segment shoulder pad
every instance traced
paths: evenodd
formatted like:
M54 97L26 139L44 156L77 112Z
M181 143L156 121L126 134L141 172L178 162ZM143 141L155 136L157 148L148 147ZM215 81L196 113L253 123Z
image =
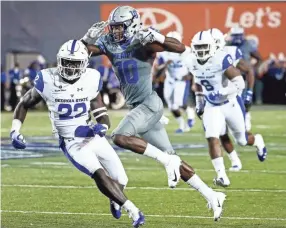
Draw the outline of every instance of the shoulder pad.
M106 53L105 43L108 41L108 36L110 35L103 35L99 37L94 44L95 45L104 53Z

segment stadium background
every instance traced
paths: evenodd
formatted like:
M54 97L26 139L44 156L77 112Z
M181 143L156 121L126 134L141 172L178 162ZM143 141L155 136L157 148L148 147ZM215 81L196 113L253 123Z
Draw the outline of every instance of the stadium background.
M286 184L285 180L286 174L285 165L286 161L285 102L286 83L285 78L285 58L286 50L285 3L262 2L255 3L158 3L146 2L131 5L140 9L146 24L152 24L165 34L174 29L183 33L185 45L189 45L190 39L199 30L216 27L227 33L232 23L239 22L244 26L246 34L259 39L259 49L267 66L270 62L270 55L283 60L282 75L276 71L266 72L261 81L264 86L263 103L277 103L285 105L258 105L251 107L253 132L262 134L268 147L269 153L268 160L262 163L258 161L253 148L236 146L243 164L243 170L238 173L229 173L232 184L226 191L228 197L222 221L216 225L211 219L212 214L206 210L204 199L181 182L176 190L167 190L166 185L166 174L162 167L150 159L121 150L113 145L122 160L130 181L126 190L128 196L137 203L147 216L147 227L160 228L190 227L227 228L255 227L264 228L273 227L284 228L286 220L285 202ZM28 143L25 151L17 151L12 148L9 136L13 116L11 112L1 112L1 227L10 228L37 227L68 227L93 228L114 227L121 228L129 227L131 221L125 216L119 220L114 220L110 214L107 200L98 193L91 181L72 166L58 149L57 140L52 137L50 123L47 111L31 110L21 131ZM56 61L56 54L60 45L68 39L80 38L94 22L106 19L111 9L119 4L108 4L97 2L51 2L1 2L1 61L4 71L1 72L1 82L4 86L7 106L11 92L11 81L9 70L14 68L15 62L19 62L21 70L25 72L31 63L37 61L41 63L41 67L52 66ZM171 119L166 127L173 146L181 157L196 168L197 173L213 188L212 181L215 174L207 152L208 148L199 118L191 132L181 135L173 134L178 125L167 109L164 114ZM108 136L126 114L127 110L109 110L112 127L108 133ZM106 59L96 58L91 66L101 69L108 66ZM225 155L226 168L231 165ZM6 73L6 79L2 81L3 72ZM103 69L102 76L107 73Z

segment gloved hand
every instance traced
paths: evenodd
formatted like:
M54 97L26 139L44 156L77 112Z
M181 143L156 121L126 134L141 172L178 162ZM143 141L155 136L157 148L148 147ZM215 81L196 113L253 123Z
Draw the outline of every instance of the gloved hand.
M202 119L202 116L204 112L204 108L202 107L196 107L196 113L199 119Z
M104 32L105 27L108 25L108 21L102 21L94 24L92 26L84 36L82 39L83 40L87 43L89 44L93 41L97 40Z
M219 91L214 91L209 93L208 96L207 96L210 101L214 102L218 102L227 95L224 93L224 91L217 90Z
M253 91L249 89L249 91L248 89L244 95L244 101L245 107L247 111L250 109L252 103L253 95Z
M201 118L202 120L202 116L204 112L205 102L204 97L202 92L197 92L195 93L196 95L196 113L200 120Z
M154 35L152 33L151 28L146 28L148 29L142 29L137 32L136 36L139 40L142 45L144 46L148 43L151 43L155 41Z
M26 147L26 142L23 136L23 135L18 132L17 133L14 129L10 134L10 139L11 137L13 147L16 149L25 149Z
M98 136L103 137L105 136L108 129L108 127L104 124L98 124L100 123L96 124L93 126L92 127L93 131L95 135L100 135Z
M156 41L160 43L164 43L165 37L165 36L160 33L159 32L159 31L151 27L150 27L146 29L142 29L137 32L137 37L140 41L140 43L144 46L149 43Z

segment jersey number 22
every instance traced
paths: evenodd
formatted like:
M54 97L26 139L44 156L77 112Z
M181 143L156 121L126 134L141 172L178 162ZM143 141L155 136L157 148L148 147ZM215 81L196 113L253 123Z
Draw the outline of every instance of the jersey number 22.
M59 119L62 120L66 120L80 117L83 114L87 111L86 104L84 103L76 103L72 108L72 105L71 104L63 103L61 104L59 104L58 109L59 112L64 112L63 114L59 114ZM76 113L78 114L74 115L76 111Z

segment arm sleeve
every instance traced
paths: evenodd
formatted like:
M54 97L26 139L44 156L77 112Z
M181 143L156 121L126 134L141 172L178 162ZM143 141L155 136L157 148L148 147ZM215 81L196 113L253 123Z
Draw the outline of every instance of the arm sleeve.
M42 97L44 99L45 99L44 95L44 91L45 87L44 79L42 71L39 71L36 76L34 80L34 87L37 91Z
M223 72L229 68L229 67L233 65L233 60L231 56L232 55L227 54L224 58L222 62L222 70Z
M99 37L96 41L94 45L95 45L100 49L102 53L106 54L106 50L103 40L104 40L104 36L100 36L102 37Z

